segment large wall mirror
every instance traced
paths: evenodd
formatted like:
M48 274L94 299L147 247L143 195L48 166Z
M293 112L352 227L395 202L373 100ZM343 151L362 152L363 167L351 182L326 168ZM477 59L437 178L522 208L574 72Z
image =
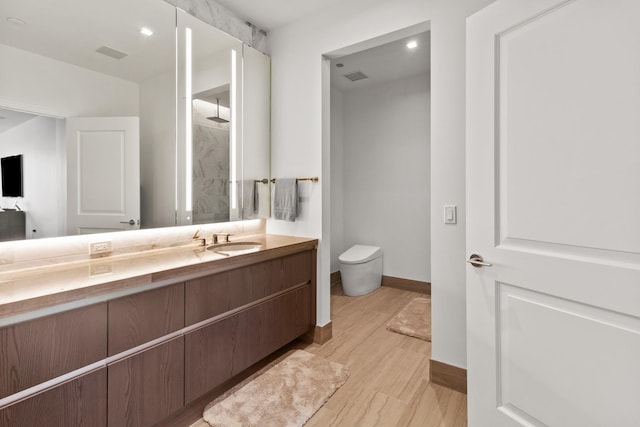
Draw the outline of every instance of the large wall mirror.
M23 193L8 190L0 200L0 241L134 229L217 222L269 217L269 185L261 182L269 177L270 58L162 0L62 0L54 2L31 0L1 0L0 15L0 158L19 159L22 170L2 177L14 187L19 178Z

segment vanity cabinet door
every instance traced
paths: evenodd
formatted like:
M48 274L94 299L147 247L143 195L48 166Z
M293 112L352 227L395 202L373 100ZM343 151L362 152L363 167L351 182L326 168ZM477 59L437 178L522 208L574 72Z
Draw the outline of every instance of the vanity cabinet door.
M197 323L241 306L251 301L252 297L250 287L250 283L244 279L246 267L217 274L207 276L197 279L186 281L185 300L185 322L187 326Z
M123 297L109 301L108 311L109 315L108 328L108 352L110 356L129 349L180 329L184 327L184 284L178 284Z
M102 368L47 391L24 400L0 411L0 427L34 426L72 426L103 427L107 425L107 402L106 395L107 391L106 368Z
M263 262L237 269L188 281L185 283L186 302L186 325L192 325L287 289L302 284L311 283L312 271L312 259L313 251L307 251L296 254Z
M101 303L8 326L0 329L0 399L105 358L107 354L107 303Z
M150 426L157 423L184 406L184 337L179 337L108 366L108 425L112 427L131 426Z
M306 332L312 328L311 309L311 285L307 285L269 300L229 317L185 335L185 398L187 403L194 400Z

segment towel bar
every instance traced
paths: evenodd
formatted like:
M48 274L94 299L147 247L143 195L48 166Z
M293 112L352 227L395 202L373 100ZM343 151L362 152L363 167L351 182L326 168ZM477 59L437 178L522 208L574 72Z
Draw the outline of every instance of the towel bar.
M302 181L319 182L319 177L304 177L300 178L296 178L297 181ZM275 178L270 179L272 180L265 179L259 180L255 180L256 183L261 183L266 184L270 182L273 183L277 182Z

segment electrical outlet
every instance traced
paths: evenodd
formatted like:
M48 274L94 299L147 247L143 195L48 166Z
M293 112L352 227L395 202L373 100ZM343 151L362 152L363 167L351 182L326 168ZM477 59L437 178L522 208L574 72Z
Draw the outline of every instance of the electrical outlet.
M90 276L100 275L104 274L108 274L112 272L112 268L110 263L106 264L94 265L90 266Z
M89 248L89 254L91 255L95 255L111 253L113 251L112 242L110 241L103 241L101 242L94 242L90 243Z

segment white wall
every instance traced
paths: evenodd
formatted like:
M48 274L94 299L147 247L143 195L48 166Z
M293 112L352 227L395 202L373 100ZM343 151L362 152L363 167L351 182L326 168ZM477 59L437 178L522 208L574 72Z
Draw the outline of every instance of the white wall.
M425 74L363 87L344 92L344 244L346 248L356 244L379 246L383 251L383 275L421 281L430 281L430 173L429 148L430 142L429 75ZM332 252L332 261L340 254Z
M344 241L344 99L343 92L333 87L331 89L330 110L330 170L331 178L330 193L331 197L330 216L331 221L330 238L330 251L331 255L330 268L331 272L339 271L340 265L338 258L341 253L346 249Z
M66 224L66 218L60 216L60 209L59 205L64 203L64 195L57 180L61 169L59 148L57 130L59 120L47 117L37 116L23 123L0 134L0 157L23 154L23 191L24 197L17 199L19 207L26 212L26 239L58 236L59 229ZM4 208L13 208L17 198L3 197L0 205Z
M140 83L140 152L141 163L140 167L141 189L141 228L147 228L166 227L175 225L176 193L175 175L176 171L176 154L175 137L176 133L175 74L171 73L157 76Z
M267 226L268 232L321 238L318 265L318 325L325 325L330 319L330 248L330 187L329 112L328 61L323 62L322 55L425 21L431 21L431 84L432 90L431 171L432 295L433 301L432 328L432 357L436 360L462 367L466 367L465 219L464 212L465 182L464 132L465 120L465 18L493 0L461 0L454 2L443 0L351 0L289 25L271 31L269 35L272 58L272 170L275 177L319 175L320 180L303 204L302 214L295 223L270 220ZM458 226L444 226L441 213L443 204L456 204L459 208Z
M72 116L138 116L139 89L137 84L21 50L0 44L0 105L31 112L67 117Z
M193 66L192 83L192 93L196 94L201 92L231 84L231 75L232 71L231 50L227 50L216 53L215 55L194 62ZM236 50L238 56L241 56L241 45L239 41Z

